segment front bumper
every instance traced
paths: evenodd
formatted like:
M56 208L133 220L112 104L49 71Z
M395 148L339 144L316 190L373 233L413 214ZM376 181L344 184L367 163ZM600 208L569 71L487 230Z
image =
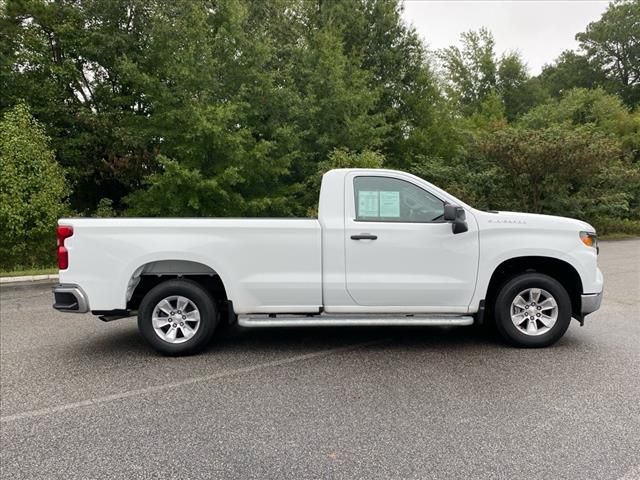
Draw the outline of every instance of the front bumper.
M55 302L53 308L64 312L81 313L85 313L89 311L89 306L88 299L82 288L74 284L60 284L53 287L53 290Z
M603 296L603 292L592 294L581 294L581 313L583 316L594 312L600 308Z

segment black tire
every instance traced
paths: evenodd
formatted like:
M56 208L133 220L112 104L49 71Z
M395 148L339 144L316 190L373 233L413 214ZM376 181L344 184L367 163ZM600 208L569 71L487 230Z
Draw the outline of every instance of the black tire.
M571 321L572 307L570 298L565 288L556 280L546 275L538 273L525 273L512 278L502 285L496 298L494 308L495 324L500 335L509 343L514 346L532 348L547 347L557 342L565 333ZM539 335L530 335L521 331L513 322L511 316L511 305L518 294L530 288L537 288L545 290L553 296L557 305L557 320L549 330ZM545 326L537 322L540 327ZM526 318L523 324L526 325Z
M218 314L215 303L209 293L199 283L186 279L167 280L151 289L143 298L138 311L138 327L141 334L148 343L157 351L165 355L175 356L192 354L201 350L209 344L218 322ZM161 338L154 329L152 321L153 311L161 300L173 296L182 296L194 303L200 314L200 323L192 337L181 343L172 343Z

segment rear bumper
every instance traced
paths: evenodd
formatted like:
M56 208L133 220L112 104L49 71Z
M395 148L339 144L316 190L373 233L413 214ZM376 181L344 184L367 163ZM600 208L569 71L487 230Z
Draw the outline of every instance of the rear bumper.
M53 287L54 298L55 302L53 308L64 312L81 313L85 313L89 311L89 304L88 299L82 288L74 284L60 284Z
M581 312L583 316L594 312L600 308L602 300L603 292L593 294L585 294L581 295Z

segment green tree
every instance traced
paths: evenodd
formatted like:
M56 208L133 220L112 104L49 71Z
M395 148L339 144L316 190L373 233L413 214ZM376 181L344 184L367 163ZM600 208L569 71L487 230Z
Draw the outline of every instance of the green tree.
M590 63L587 57L570 50L566 50L558 57L553 64L544 66L541 73L536 79L539 83L541 88L549 95L556 98L559 98L573 88L594 88L606 84L606 76L602 70Z
M538 83L532 80L528 73L526 65L518 54L512 52L502 56L498 64L498 76L497 91L504 104L505 116L509 121L513 121L532 107L542 101L545 95Z
M640 102L640 0L617 0L610 3L608 8L599 20L589 24L584 32L578 33L576 37L590 62L598 67L612 83L614 91L620 94L628 106L637 106Z
M485 27L478 30L461 34L462 48L452 46L439 52L438 56L442 64L447 95L458 107L463 114L472 115L485 108L487 100L492 101L490 97L498 95L504 106L505 115L508 120L513 120L539 100L540 93L535 84L531 83L525 64L516 52L505 53L499 59L495 52L495 42L491 33Z
M2 110L24 99L47 128L60 162L76 187L70 202L77 210L94 212L101 197L112 199L115 210L123 210L122 197L129 197L132 212L161 214L163 202L152 205L133 192L166 182L162 188L170 189L168 171L177 176L195 171L203 182L214 181L219 203L200 209L200 214L229 215L299 214L308 207L295 205L306 180L336 147L352 151L379 150L397 167L409 166L417 153L444 156L452 148L440 117L444 107L417 34L403 23L398 0L345 0L341 2L282 0L259 2L244 0L177 2L167 0L77 0L61 2L38 0L8 0L1 22L0 52L4 63Z
M318 212L318 202L323 175L331 169L348 168L383 168L385 161L384 156L378 152L367 150L358 153L350 151L346 149L334 149L326 160L319 162L317 166L317 170L314 175L310 176L306 183L305 196L304 203L310 206L307 211L307 215L312 216L316 216Z
M629 215L630 195L619 188L627 181L637 181L637 174L623 162L619 143L612 137L585 127L574 127L564 124L537 129L508 128L486 137L482 145L482 152L497 163L509 180L509 207L532 212L564 215L587 219L595 223L599 216L607 215L621 218Z
M415 160L417 154L436 158L450 156L456 146L449 138L451 130L444 117L449 115L441 94L424 46L413 28L408 27L402 18L402 3L396 0L344 0L318 2L319 6L310 17L320 26L330 25L340 33L345 55L368 72L368 89L378 92L373 111L384 116L385 132L377 149L384 154L389 165L398 168L408 168Z
M234 71L233 80L216 86L212 81L202 83L205 98L215 98L219 87L226 88L224 108L236 105L228 117L232 122L217 135L229 130L236 134L241 131L243 141L236 140L204 156L198 151L211 143L212 136L194 139L190 119L186 118L179 134L191 134L191 139L172 139L176 134L168 129L162 153L173 160L163 159L164 172L151 176L148 191L133 194L127 199L132 213L147 212L158 214L162 207L149 191L172 191L170 183L188 174L197 192L203 184L225 194L214 201L198 202L199 213L187 208L188 214L243 215L304 215L315 202L308 197L307 180L335 150L345 150L357 154L368 151L380 151L395 166L409 165L418 153L442 153L450 147L444 136L446 129L438 125L439 96L433 76L427 66L426 53L414 32L404 26L396 0L359 1L350 0L343 2L296 2L249 3L248 8L238 10L237 30L225 30L226 35L233 33L233 43L243 54L246 64L237 65L235 54L220 57L218 70ZM193 108L215 111L216 105L197 103ZM221 119L212 119L209 125L220 130ZM173 144L195 146L189 150L171 148ZM179 215L177 206L169 212ZM296 13L287 16L287 7ZM238 154L230 157L231 148Z
M4 114L0 123L0 223L3 227L0 231L0 245L2 249L0 256L0 268L9 269L18 266L28 267L53 264L55 247L55 230L57 219L65 213L67 208L66 202L67 188L62 169L57 163L41 124L34 120L26 106L20 104Z
M619 97L607 93L602 89L587 89L577 88L567 92L559 101L551 101L540 105L532 109L519 120L521 125L530 128L545 128L553 125L568 124L577 127L584 126L616 138L620 143L624 153L633 161L640 165L640 125L638 121L638 111L634 114L630 113Z
M478 208L522 210L576 217L586 219L604 232L637 232L637 220L640 216L640 171L638 159L640 132L637 113L630 113L619 98L602 90L575 89L568 91L560 101L552 100L533 108L516 122L508 124L501 120L500 103L488 96L479 112L460 120L459 127L466 133L460 154L444 162L428 159L414 166L413 172L439 185Z
M452 46L440 51L438 55L442 63L445 75L445 88L449 98L459 104L463 112L470 114L476 111L479 106L490 94L496 90L498 81L498 69L495 51L495 42L490 32L485 27L477 31L471 31L461 34L462 48Z
M571 132L594 137L596 146L611 141L617 150L588 181L600 208L631 219L640 215L640 189L633 181L639 160L639 113L627 111L634 102L637 60L637 2L617 1L580 36L581 53L566 52L536 78L529 77L524 60L516 53L496 54L492 35L486 29L462 35L462 45L439 52L439 76L432 69L433 60L414 30L403 21L400 0L273 0L262 2L239 0L180 2L163 0L6 0L0 13L0 111L6 112L23 101L45 128L56 155L74 189L69 202L79 214L113 214L215 216L305 215L315 207L318 172L335 163L355 164L384 158L384 166L413 171L479 206L527 205L515 193L504 163L489 156L487 146L507 133L519 132L518 149L539 138L550 152L561 134L581 148ZM571 190L565 195L560 188L535 208L558 210L563 201L568 213L595 215L582 186L563 177L549 185L563 184ZM612 93L623 95L627 106L620 103ZM572 90L577 85L590 90Z
M146 58L145 44L151 37L149 17L155 9L162 10L161 2L151 4L141 0L81 0L75 1L7 0L5 9L0 14L0 51L9 52L2 70L2 94L0 108L5 110L22 101L28 104L34 116L45 125L57 156L75 187L71 200L79 210L92 210L101 196L118 199L126 191L135 186L141 174L153 167L154 147L152 132L145 129L149 112L144 93L130 83L123 69L125 58L134 61Z
M605 210L609 210L617 217L640 218L640 185L638 181L640 176L640 126L638 112L630 113L619 97L607 93L602 89L574 89L569 91L557 102L553 101L537 106L521 118L520 126L531 129L543 129L555 126L563 126L567 129L583 129L606 136L616 143L619 149L619 155L603 159L600 179L593 187L595 194L603 194L601 206Z
M94 216L101 218L106 218L115 217L116 213L113 207L113 200L106 198L102 198L98 203L96 211Z
M375 148L380 146L388 129L383 113L375 110L381 94L381 89L375 86L368 71L359 67L359 58L350 58L346 55L343 40L338 32L330 27L326 27L313 33L309 39L311 48L303 53L301 92L304 99L303 106L305 113L299 120L304 130L312 134L304 139L309 153L313 155L310 174L316 169L317 162L325 160L333 149L338 148L356 151Z

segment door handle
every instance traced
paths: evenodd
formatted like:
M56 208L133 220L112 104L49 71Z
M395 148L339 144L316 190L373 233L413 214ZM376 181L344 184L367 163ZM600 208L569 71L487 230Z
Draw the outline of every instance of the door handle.
M361 234L357 235L352 235L350 238L353 240L375 240L378 238L377 235L369 234Z

